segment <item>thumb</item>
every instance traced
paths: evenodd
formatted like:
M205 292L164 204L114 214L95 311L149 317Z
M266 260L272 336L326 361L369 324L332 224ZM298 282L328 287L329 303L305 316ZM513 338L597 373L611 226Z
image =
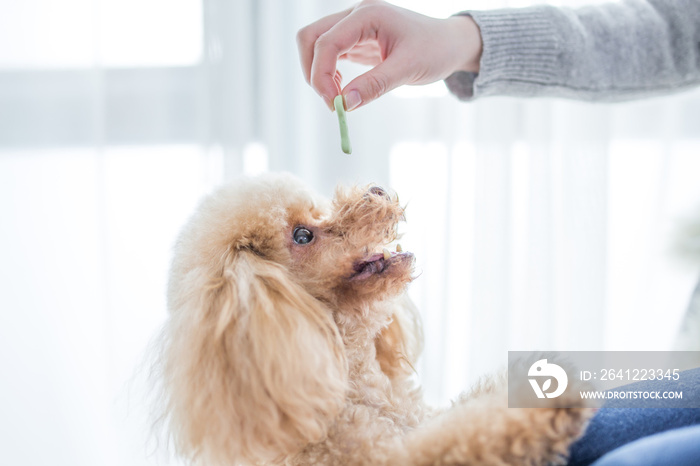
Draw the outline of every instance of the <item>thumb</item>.
M400 60L395 60L387 59L369 71L357 77L349 83L343 90L343 95L345 102L347 111L352 110L368 103L407 82L408 72L404 67L400 65Z

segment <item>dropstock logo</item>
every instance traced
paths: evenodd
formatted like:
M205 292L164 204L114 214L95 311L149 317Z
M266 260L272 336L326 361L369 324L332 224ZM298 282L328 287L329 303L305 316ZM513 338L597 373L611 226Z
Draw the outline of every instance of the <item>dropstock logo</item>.
M546 359L541 359L532 364L528 372L528 377L536 377L528 379L537 397L541 399L548 398L555 398L561 395L565 390L568 384L568 378L566 372L559 365L552 363L548 363ZM552 392L548 392L552 385L552 378L556 379L557 383L556 389ZM547 377L540 386L538 379Z

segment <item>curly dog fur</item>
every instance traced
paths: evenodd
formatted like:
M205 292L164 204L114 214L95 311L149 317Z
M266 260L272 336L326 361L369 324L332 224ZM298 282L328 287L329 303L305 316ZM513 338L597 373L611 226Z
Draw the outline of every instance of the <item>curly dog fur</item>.
M397 198L376 187L338 189L331 203L315 196L290 175L271 175L223 187L205 200L183 230L175 247L168 289L169 319L162 332L157 370L162 384L162 417L178 453L194 465L264 464L389 465L536 465L563 461L570 445L581 434L592 411L584 406L568 409L508 409L505 377L491 377L442 411L425 406L412 367L420 352L422 334L415 310L404 293L413 273L413 255L406 252L379 252L396 238L397 225L405 216Z

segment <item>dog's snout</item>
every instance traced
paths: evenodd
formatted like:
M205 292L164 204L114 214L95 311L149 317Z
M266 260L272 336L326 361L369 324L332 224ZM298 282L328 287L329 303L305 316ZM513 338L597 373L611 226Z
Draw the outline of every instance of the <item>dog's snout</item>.
M373 186L369 188L368 193L375 196L381 197L387 200L391 200L389 194L381 187L377 186Z

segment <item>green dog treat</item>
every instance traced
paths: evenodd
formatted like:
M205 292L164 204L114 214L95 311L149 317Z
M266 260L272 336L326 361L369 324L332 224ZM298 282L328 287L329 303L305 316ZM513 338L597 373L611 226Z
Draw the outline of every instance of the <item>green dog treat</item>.
M341 147L344 153L351 154L352 151L348 132L347 117L345 109L342 95L337 95L334 100L334 106L337 113L339 122L341 139Z

